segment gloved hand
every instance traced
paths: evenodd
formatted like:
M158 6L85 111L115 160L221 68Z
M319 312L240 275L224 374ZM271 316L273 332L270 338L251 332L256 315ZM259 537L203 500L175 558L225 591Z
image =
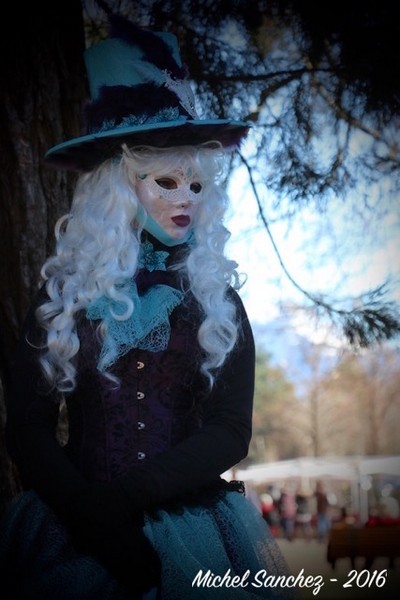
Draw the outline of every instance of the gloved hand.
M130 501L119 487L110 482L91 484L74 497L63 511L63 519L77 551L94 556L110 573L117 580L131 592L133 598L141 598L142 593L159 584L161 567L159 558L148 539L143 532L143 512L138 510L132 510Z

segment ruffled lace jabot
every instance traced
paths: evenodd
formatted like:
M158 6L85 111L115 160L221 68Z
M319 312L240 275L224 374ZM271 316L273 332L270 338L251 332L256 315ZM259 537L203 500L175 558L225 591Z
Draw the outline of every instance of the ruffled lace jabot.
M172 312L183 300L184 292L178 288L179 282L176 271L167 270L167 264L174 263L178 258L182 250L178 247L167 249L159 243L147 240L142 244L139 262L139 270L135 279L129 279L118 287L118 292L129 298L133 304L133 312L129 317L123 318L127 308L126 302L103 296L90 304L86 312L87 318L91 320L101 320L106 326L107 334L104 340L98 364L98 370L104 371L114 364L118 359L134 348L156 352L165 350L168 346L170 335L170 324L169 317Z

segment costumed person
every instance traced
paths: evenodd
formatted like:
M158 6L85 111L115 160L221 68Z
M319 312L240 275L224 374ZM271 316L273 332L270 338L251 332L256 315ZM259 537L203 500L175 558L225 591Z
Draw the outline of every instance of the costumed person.
M86 109L89 133L51 148L45 158L51 166L81 171L70 212L56 223L56 250L42 267L42 285L26 319L16 357L7 420L8 447L23 482L23 492L13 501L1 525L0 557L2 586L9 582L11 599L120 600L128 598L182 599L288 597L287 587L261 584L263 575L288 576L286 564L260 513L245 496L242 483L225 481L221 475L246 456L251 435L254 378L254 344L250 325L237 291L240 282L235 263L223 254L229 234L222 222L228 199L219 179L224 158L248 132L247 122L197 118L194 100L174 35L141 30L120 16L110 16L110 37L88 49L85 55L92 97ZM68 407L68 442L63 446L56 435L62 401ZM234 577L242 579L240 586L228 585ZM219 588L217 577L226 577ZM257 573L258 584L250 585Z

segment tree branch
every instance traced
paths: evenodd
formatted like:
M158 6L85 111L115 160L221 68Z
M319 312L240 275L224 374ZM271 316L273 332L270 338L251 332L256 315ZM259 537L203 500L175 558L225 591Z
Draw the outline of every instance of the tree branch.
M360 305L348 310L336 307L325 301L321 295L312 294L301 286L292 276L288 270L283 260L269 226L261 202L253 176L251 167L242 153L238 153L247 170L251 187L255 197L261 219L283 272L294 287L298 290L318 309L322 309L333 321L337 318L341 324L342 332L352 347L367 347L375 343L391 339L400 334L400 324L399 307L395 302L380 302L379 298L384 295L384 284L358 299Z

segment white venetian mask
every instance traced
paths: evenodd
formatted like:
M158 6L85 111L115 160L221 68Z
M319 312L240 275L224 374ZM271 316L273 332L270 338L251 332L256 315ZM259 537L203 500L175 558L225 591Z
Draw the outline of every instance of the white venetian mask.
M201 201L202 197L202 191L203 187L196 177L193 176L190 168L185 174L181 169L163 175L151 174L139 175L140 187L147 190L147 193L153 196L158 197L168 202L176 204L183 202L197 203Z
M203 187L190 166L185 169L176 169L170 172L142 174L138 175L135 187L140 203L146 211L147 217L145 228L151 233L160 239L160 227L163 239L168 239L181 242L185 240L193 227L203 194ZM154 225L153 220L157 226L157 232L148 228Z

